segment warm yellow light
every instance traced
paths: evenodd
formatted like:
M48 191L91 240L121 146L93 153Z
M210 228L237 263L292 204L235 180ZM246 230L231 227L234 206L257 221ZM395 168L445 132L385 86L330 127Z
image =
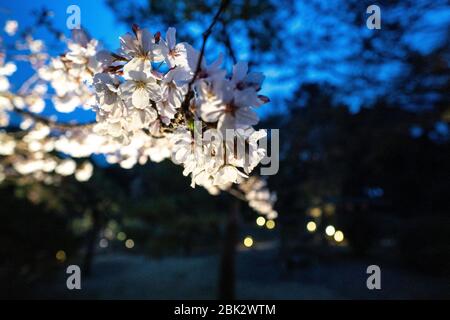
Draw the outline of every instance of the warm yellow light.
M56 254L56 258L59 262L63 262L67 259L65 251L61 250L60 250L59 251L58 250Z
M313 221L311 221L307 223L306 227L309 232L312 232L316 231L317 227L316 223Z
M331 215L333 215L335 211L335 205L330 203L328 204L326 204L324 208L325 213L330 216Z
M125 240L126 238L126 234L123 232L119 232L117 235L117 239L121 241Z
M336 231L334 226L330 225L326 227L325 232L328 236L333 236L335 234L335 230Z
M105 228L104 234L105 238L109 240L113 240L114 236L114 233L112 229L108 228L106 230Z
M315 218L317 218L321 216L322 212L322 211L319 207L315 207L310 210L310 215Z
M338 242L342 242L344 240L344 236L343 232L338 230L338 231L335 232L334 237L335 241Z
M253 241L252 237L248 236L244 239L244 243L243 241L245 247L249 247L248 248L253 246Z
M266 223L267 230L268 229L274 229L275 227L275 221L273 220L268 220Z
M125 243L126 248L130 249L134 247L134 241L131 239L127 239Z
M261 216L256 219L256 224L259 226L264 226L266 222L265 218Z

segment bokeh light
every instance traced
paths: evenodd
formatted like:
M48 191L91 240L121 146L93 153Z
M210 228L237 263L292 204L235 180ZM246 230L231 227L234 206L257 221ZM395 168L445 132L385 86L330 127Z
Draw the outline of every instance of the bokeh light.
M127 237L125 233L123 232L119 232L117 235L117 239L121 241L124 241L126 238Z
M99 246L102 248L107 248L108 246L108 240L104 238L99 241Z
M313 221L311 221L307 223L306 227L309 232L312 232L316 231L317 227L316 223Z
M65 261L67 258L67 256L64 250L59 250L58 252L57 250L56 256L56 260L57 258L58 262L65 262Z
M131 249L135 246L133 245L135 245L133 240L131 239L127 239L125 243L126 248Z
M344 235L342 231L339 230L335 232L334 236L334 240L337 242L342 242L344 239Z
M317 218L321 216L322 212L322 211L319 207L315 207L310 210L310 216L311 216L315 218Z
M264 226L266 222L266 219L263 217L261 216L256 219L256 224L259 226Z
M336 230L335 231L335 227L331 225L328 225L325 230L325 232L329 237L330 235L330 237L334 235Z
M244 239L244 241L243 242L245 247L249 248L253 246L254 242L252 237L248 236Z
M268 220L266 223L267 230L268 229L270 230L275 228L275 221L273 220Z

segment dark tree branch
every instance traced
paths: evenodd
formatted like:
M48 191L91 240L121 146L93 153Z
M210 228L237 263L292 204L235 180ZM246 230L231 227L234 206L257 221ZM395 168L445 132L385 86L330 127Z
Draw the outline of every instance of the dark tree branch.
M227 25L225 21L226 20L221 19L222 24L222 28L224 40L225 47L226 47L230 56L234 65L235 64L237 63L237 59L231 42L231 38L229 33L228 32Z
M14 106L14 108L12 111L24 116L29 117L36 121L54 128L62 129L63 130L79 128L85 127L89 127L95 124L95 122L81 123L61 123L50 119L29 111L28 110L20 109Z
M193 97L192 86L201 70L201 63L203 59L207 41L212 32L213 29L219 20L221 15L225 10L229 4L230 0L222 0L220 6L218 10L214 16L212 21L208 28L203 32L203 40L195 71L193 76L188 85L188 90L182 105L184 110L187 110L189 106L189 100Z
M212 21L210 25L207 29L203 34L203 41L199 57L197 63L196 69L194 75L189 84L190 86L193 84L201 69L201 63L203 58L206 45L208 39L211 34L214 27L219 20L220 16L229 4L229 0L221 0L221 4Z
M236 189L235 189L231 187L225 191L234 197L242 201L247 202L247 199L246 199L244 194Z
M218 290L218 299L229 300L235 299L235 295L236 251L236 247L238 240L239 230L240 202L236 199L230 203L230 208L227 215L227 221L224 235L222 252L220 262Z

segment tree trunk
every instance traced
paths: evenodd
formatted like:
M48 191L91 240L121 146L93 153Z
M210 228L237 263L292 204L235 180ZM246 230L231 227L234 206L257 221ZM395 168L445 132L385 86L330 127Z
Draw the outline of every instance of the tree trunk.
M92 267L93 259L95 252L95 247L97 240L98 233L100 232L101 225L100 220L100 216L99 212L95 211L92 214L93 223L92 227L87 236L87 244L86 251L84 259L83 268L83 272L85 276L90 276L92 271Z
M222 256L221 257L219 275L219 299L233 300L235 297L235 264L236 248L238 237L238 227L240 204L239 199L233 199L230 209L227 216L227 223L223 240Z

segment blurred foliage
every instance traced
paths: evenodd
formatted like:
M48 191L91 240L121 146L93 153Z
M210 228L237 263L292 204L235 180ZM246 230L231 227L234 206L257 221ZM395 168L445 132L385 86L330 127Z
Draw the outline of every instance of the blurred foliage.
M0 213L0 265L0 296L6 296L13 297L17 294L23 294L31 283L40 279L45 273L55 269L57 265L55 255L58 250L64 250L69 256L75 253L81 243L80 239L72 234L69 223L69 212L64 213L60 211L51 209L43 204L36 204L21 196L22 190L9 185L2 185L0 189L0 202L2 206Z
M195 247L199 250L205 248L211 250L211 246L216 245L220 239L218 236L219 226L224 217L224 212L228 209L224 202L224 197L213 197L201 188L192 189L188 178L184 177L177 166L168 161L156 164L151 164L133 169L130 184L130 199L126 217L123 222L126 233L136 240L137 246L143 251L153 255L171 254L191 254Z
M450 201L447 195L449 190L450 152L448 135L439 134L434 124L439 117L439 109L417 112L399 108L380 99L374 107L364 109L354 115L346 106L334 104L332 97L333 89L313 84L301 86L294 99L289 102L291 108L287 116L269 117L261 127L280 127L281 156L279 173L269 179L269 183L278 193L277 208L281 214L280 219L286 229L294 229L290 236L295 238L295 233L304 230L305 222L304 214L312 207L322 207L328 203L336 206L335 218L322 215L325 222L334 224L343 229L349 243L359 255L368 254L372 245L378 245L384 237L392 237L397 241L404 241L400 238L401 230L411 227L409 220L420 217L438 224L441 218L449 213ZM443 237L437 236L428 228L421 232L427 234L429 241L441 241ZM410 130L414 127L421 127L420 136L414 136ZM444 243L435 242L436 248L445 249ZM441 257L448 257L448 251L441 251ZM416 243L419 251L422 243L417 239ZM395 217L393 225L388 222L391 217Z
M418 110L427 109L430 102L441 109L440 117L449 120L448 98L449 70L449 39L448 2L444 0L383 0L376 3L381 8L382 30L370 30L366 29L367 7L375 3L369 0L309 1L270 0L266 1L246 0L231 0L227 10L211 36L207 58L215 59L220 52L224 53L228 63L238 60L248 60L253 67L269 74L267 81L280 90L270 97L278 102L270 107L280 111L285 97L291 95L287 88L313 81L334 87L333 99L343 101L350 106L354 104L365 107L372 105L380 98L402 107ZM129 25L135 23L148 27L154 32L159 31L164 32L170 26L177 27L178 41L187 41L199 49L202 40L201 33L206 29L219 5L219 0L122 1L106 0L119 20Z
M228 55L235 56L234 47L245 43L253 57L260 57L251 61L260 63L262 59L275 59L267 54L277 52L274 48L281 48L283 44L283 39L277 35L284 27L283 20L273 18L276 14L278 18L282 10L286 16L293 9L294 5L290 0L283 3L283 7L279 6L279 1L235 0L230 2L227 10L221 17L220 24L211 37L216 45L223 46ZM199 47L201 43L201 33L206 29L219 6L220 1L203 0L189 1L170 0L166 1L151 0L140 2L124 2L113 0L107 0L108 4L116 14L119 20L129 25L135 23L148 27L156 33L155 27L164 28L171 26L177 28L177 36L179 40L191 43Z
M400 255L406 266L413 267L420 271L442 275L448 275L450 268L450 221L449 217L423 217L414 219L411 222L401 235L400 248Z

